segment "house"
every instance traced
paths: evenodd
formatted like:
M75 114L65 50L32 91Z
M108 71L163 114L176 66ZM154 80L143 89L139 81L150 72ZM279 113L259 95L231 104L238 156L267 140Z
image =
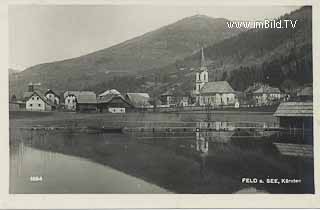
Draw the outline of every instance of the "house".
M225 106L230 105L234 106L234 105L236 101L235 92L228 82L226 81L218 81L214 82L209 82L205 83L203 87L200 89L200 93L197 97L197 103L201 106L214 106L212 107L219 106Z
M168 90L162 94L160 96L160 100L162 105L164 105L171 106L176 104L176 98L174 93L174 89L170 89Z
M26 103L22 101L17 101L17 100L15 101L9 101L9 111L14 111L25 110L26 108Z
M305 142L306 143L312 143L313 139L313 106L312 102L284 102L279 105L279 106L274 114L279 120L279 124L281 128L283 128L287 129L288 133L295 135L300 135Z
M97 107L98 105L98 110L101 112L122 113L124 113L129 109L131 109L135 107L129 102L121 95L108 94L100 98L98 98L98 102Z
M111 90L107 90L102 93L98 95L99 100L100 99L106 96L111 95L121 95L121 93L115 89L109 89Z
M189 97L188 96L184 96L182 97L181 98L181 99L179 103L179 106L184 107L189 105Z
M47 99L50 100L53 104L58 105L60 102L60 96L53 91L54 90L49 89L44 93L46 94L44 94Z
M29 111L51 111L55 109L55 105L49 100L39 91L33 91L33 92L30 96L26 101L26 110Z
M136 108L150 108L154 107L150 104L150 97L148 93L127 93L125 96L125 100L129 102Z
M80 112L96 112L97 110L97 100L96 95L94 92L88 91L82 91L77 95L76 106L76 110Z
M254 91L252 92L253 96L256 105L270 105L279 102L281 98L281 93L279 89L275 87L271 87L267 85L262 85L261 87Z
M297 99L300 101L313 101L313 90L312 86L308 86L301 89L301 90L297 92Z
M66 110L72 111L76 111L77 107L77 101L80 94L96 94L91 91L66 91L64 94L64 105Z

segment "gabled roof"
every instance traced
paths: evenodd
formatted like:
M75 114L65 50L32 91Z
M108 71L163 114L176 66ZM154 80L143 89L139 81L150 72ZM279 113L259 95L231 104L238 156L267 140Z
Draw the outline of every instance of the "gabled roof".
M94 92L88 91L82 91L84 92L80 92L77 97L77 103L80 104L95 104L97 103L96 94Z
M106 91L100 94L99 93L99 97L104 97L102 96L111 95L109 94L114 95L121 95L120 92L115 89L109 89L111 90L106 90Z
M170 89L165 92L160 95L162 96L173 96L174 94L174 90L172 89Z
M205 83L203 87L201 88L200 92L201 94L216 93L234 93L234 91L233 89L227 81L214 81L216 82L211 82Z
M255 94L270 93L281 93L279 89L275 87L265 86L261 86L261 87L253 92Z
M101 98L98 98L97 103L100 104L108 104L113 102L111 101L118 99L122 101L124 103L125 103L131 107L134 106L129 102L121 95L113 95L109 94L111 95L107 95Z
M281 103L274 114L274 116L281 117L312 117L313 115L313 103L311 102L284 102L286 103Z
M55 106L52 102L45 97L44 94L43 94L38 90L33 91L32 94L25 100L28 101L32 96L36 95L37 96L43 101L47 104L51 106Z
M53 91L54 90L49 89L45 92L44 96L45 94L45 96L50 93L55 95L56 97L60 98L60 96Z
M148 93L127 93L126 95L129 100L133 106L138 107L142 107L151 106L150 102L149 104L150 97Z

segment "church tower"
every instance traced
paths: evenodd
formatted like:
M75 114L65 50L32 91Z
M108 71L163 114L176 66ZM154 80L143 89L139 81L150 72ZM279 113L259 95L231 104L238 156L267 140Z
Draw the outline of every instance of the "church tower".
M200 93L201 88L205 85L204 84L208 82L208 71L205 60L203 48L201 48L201 63L200 67L196 73L196 89L195 87L196 92Z

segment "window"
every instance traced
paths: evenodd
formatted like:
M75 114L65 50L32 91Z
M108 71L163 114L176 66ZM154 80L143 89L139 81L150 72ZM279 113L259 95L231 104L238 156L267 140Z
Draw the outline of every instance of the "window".
M200 78L200 74L198 74L198 80L202 80Z
M34 97L32 97L32 100L34 100Z
M39 97L37 97L37 100L39 100Z
M204 74L204 80L206 80L206 74Z
M70 99L69 100L68 98L67 103L70 103Z
M32 107L32 104L29 104L30 107Z
M38 104L38 107L41 107L41 104Z

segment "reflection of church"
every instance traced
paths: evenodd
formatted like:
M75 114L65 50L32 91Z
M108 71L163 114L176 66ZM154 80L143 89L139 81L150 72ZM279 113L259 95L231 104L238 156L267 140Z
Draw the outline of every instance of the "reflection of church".
M201 62L200 67L196 73L195 84L195 89L193 92L196 97L196 104L200 105L201 106L211 106L230 105L234 105L235 103L235 92L232 88L227 81L219 81L209 82L209 78L208 71L205 59L203 48L201 50Z
M209 149L209 142L207 138L200 132L196 132L196 151L201 153L202 154L206 154L207 156Z

